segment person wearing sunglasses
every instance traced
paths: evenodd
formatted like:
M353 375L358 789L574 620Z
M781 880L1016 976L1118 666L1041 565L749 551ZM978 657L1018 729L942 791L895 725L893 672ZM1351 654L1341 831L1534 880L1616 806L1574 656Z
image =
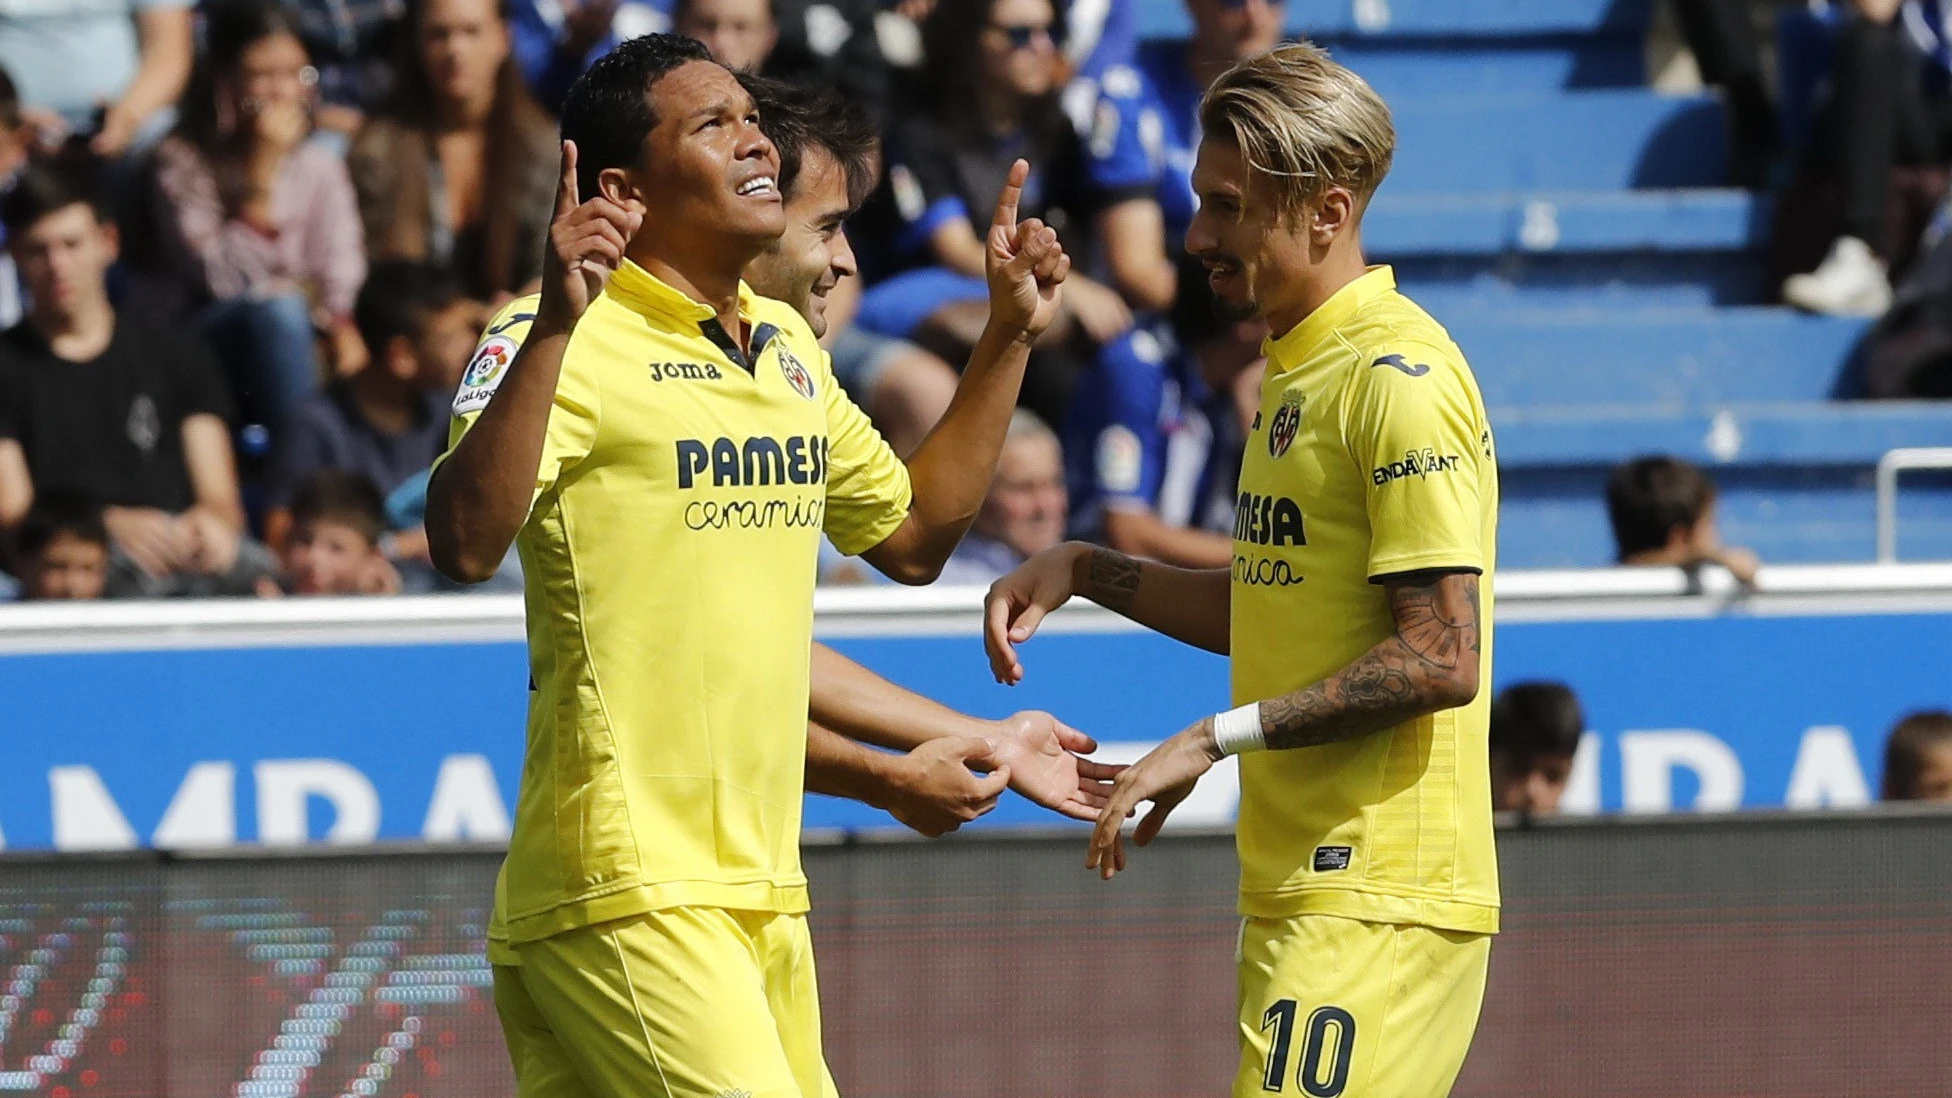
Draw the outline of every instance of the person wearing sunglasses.
M1061 348L1109 342L1131 327L1133 310L1161 309L1171 302L1174 283L1164 246L1164 230L1149 181L1120 182L1094 173L1083 142L1060 107L1062 22L1051 0L939 0L923 25L924 65L912 108L897 116L889 138L889 182L867 215L893 243L868 263L881 280L865 292L859 323L884 335L906 337L920 330L957 336L965 327L960 311L982 312L982 245L971 211L981 211L1019 156L1033 165L1024 193L1025 210L1063 226L1069 252L1080 257L1097 255L1100 262L1068 279L1064 313L1042 346L1046 354L1027 386L1026 402L1048 420L1060 420L1074 371L1064 369Z

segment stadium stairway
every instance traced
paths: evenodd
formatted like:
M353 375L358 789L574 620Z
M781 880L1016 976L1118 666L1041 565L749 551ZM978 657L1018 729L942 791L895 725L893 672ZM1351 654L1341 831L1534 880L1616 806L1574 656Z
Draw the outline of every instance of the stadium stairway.
M1775 304L1764 257L1771 218L1769 197L1726 187L1723 110L1713 95L1662 95L1647 88L1643 61L1652 0L1322 0L1288 5L1292 31L1320 41L1389 99L1399 131L1399 156L1367 219L1366 243L1373 257L1394 265L1404 288L1448 326L1476 368L1499 437L1504 499L1500 562L1520 568L1604 565L1613 554L1602 494L1609 467L1636 454L1670 453L1708 466L1720 486L1723 536L1779 562L1866 560L1875 556L1874 465L1891 448L1952 443L1952 404L1853 404L1852 354L1867 327L1863 321L1805 316ZM1902 557L1952 557L1952 477L1907 480L1900 507ZM1176 3L1146 0L1141 33L1152 38L1181 38L1191 30Z

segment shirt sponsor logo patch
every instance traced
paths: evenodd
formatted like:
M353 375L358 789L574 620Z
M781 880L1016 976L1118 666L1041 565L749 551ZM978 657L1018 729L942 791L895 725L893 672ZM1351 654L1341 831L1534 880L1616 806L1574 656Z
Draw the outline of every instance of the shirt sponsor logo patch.
M803 364L784 346L779 346L777 355L783 375L791 387L806 400L814 400L815 388L811 374Z
M1269 427L1268 444L1270 455L1278 459L1286 453L1298 433L1305 394L1291 390L1283 395L1282 402Z
M1456 471L1459 467L1461 459L1458 455L1438 455L1433 448L1426 447L1419 451L1408 451L1402 460L1387 463L1372 470L1373 483L1377 486L1383 486L1397 480L1412 477L1427 477L1431 475Z
M1313 857L1313 869L1317 872L1339 871L1349 869L1352 857L1352 846L1322 846L1315 849Z
M464 415L486 407L518 350L516 341L504 335L494 335L481 344L464 372L460 389L456 396L453 407L454 415Z
M1104 429L1099 436L1096 449L1096 462L1099 485L1107 493L1124 495L1136 492L1141 485L1143 460L1141 443L1135 432L1122 425L1113 425Z

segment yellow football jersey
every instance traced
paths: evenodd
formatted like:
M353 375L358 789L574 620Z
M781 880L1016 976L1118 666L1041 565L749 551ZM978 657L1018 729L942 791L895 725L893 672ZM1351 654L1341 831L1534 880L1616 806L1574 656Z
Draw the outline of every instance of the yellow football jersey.
M1353 281L1291 331L1270 340L1260 410L1249 437L1239 484L1231 610L1232 690L1236 705L1263 700L1322 681L1395 632L1380 576L1423 569L1466 569L1481 573L1481 690L1473 703L1349 742L1242 755L1238 837L1243 915L1277 918L1312 913L1474 932L1497 930L1498 897L1488 775L1492 594L1498 485L1490 430L1476 381L1445 330L1395 288L1392 271L1382 266Z
M821 533L849 554L875 547L904 521L912 494L906 468L833 379L827 356L795 310L741 289L740 311L751 328L749 361L706 307L627 262L578 323L566 352L528 518L516 541L524 573L532 680L525 757L510 848L498 886L494 935L521 943L580 926L681 905L792 913L808 908L799 857L813 596ZM533 320L535 297L511 302L488 327L455 400L450 450L486 406Z

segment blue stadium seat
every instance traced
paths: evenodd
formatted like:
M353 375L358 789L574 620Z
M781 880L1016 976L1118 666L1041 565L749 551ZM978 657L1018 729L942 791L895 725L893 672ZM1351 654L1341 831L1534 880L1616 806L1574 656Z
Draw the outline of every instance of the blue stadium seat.
M1390 101L1400 137L1396 164L1367 217L1365 248L1396 268L1399 283L1450 328L1476 368L1498 434L1503 494L1500 561L1510 567L1596 566L1613 557L1602 492L1611 465L1638 454L1667 452L1707 466L1720 485L1724 536L1777 561L1870 560L1875 550L1872 468L1884 451L1952 439L1952 404L1853 405L1850 364L1865 322L1802 316L1777 306L1765 256L1773 212L1768 198L1725 188L1724 114L1713 95L1667 96L1647 90L1643 56L1652 0L1322 0L1288 4L1291 31L1311 37L1368 79ZM1777 36L1791 143L1807 132L1813 93L1826 70L1831 28L1827 18L1784 9ZM1901 497L1901 556L1952 557L1952 475L1910 481ZM1160 0L1142 8L1141 33L1147 38L1183 38L1191 30L1178 3Z

